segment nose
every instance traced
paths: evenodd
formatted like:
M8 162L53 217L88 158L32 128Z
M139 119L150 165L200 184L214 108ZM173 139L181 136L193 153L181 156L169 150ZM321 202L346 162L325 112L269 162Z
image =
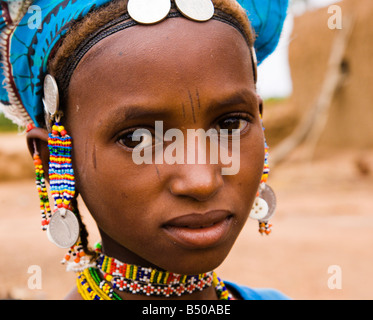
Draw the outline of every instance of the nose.
M222 187L224 183L221 173L218 168L219 166L208 164L197 164L191 165L188 164L184 165L178 165L174 176L170 182L170 192L175 196L185 196L201 202L206 201L214 197Z

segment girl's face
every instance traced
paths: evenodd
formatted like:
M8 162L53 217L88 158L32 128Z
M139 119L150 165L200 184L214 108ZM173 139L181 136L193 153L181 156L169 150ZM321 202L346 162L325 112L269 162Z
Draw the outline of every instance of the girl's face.
M259 113L259 102L254 85L250 52L242 35L235 29L221 22L213 21L198 23L180 18L167 20L152 26L136 26L117 33L103 40L89 51L75 71L70 84L65 117L68 131L73 139L73 155L77 189L95 220L101 232L105 253L128 263L157 267L176 273L195 274L210 271L219 266L228 254L246 221L258 189L264 162L264 140ZM179 129L187 138L187 129L241 129L240 140L240 169L236 175L222 175L222 167L230 167L220 161L216 164L153 164L136 164L131 156L136 143L131 139L134 130L144 128L154 134L156 121L163 121L164 132L170 129ZM190 150L190 141L185 141L185 160ZM165 142L165 148L172 142Z

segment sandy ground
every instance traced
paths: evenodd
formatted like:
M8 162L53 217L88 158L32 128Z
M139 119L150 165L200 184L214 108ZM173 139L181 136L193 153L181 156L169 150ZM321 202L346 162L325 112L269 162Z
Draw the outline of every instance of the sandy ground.
M373 257L373 175L373 152L344 152L330 153L328 159L318 159L311 163L299 160L301 152L296 153L290 160L271 171L270 184L276 192L278 200L277 214L273 222L273 233L268 237L262 237L257 231L257 223L250 220L240 236L227 259L217 271L222 278L238 282L254 287L273 287L296 299L373 299L373 279L372 275ZM32 164L26 150L23 136L11 135L0 135L0 281L0 298L35 299L62 299L74 285L74 274L65 272L65 268L59 263L66 251L57 248L48 241L45 234L39 229L40 221L37 195L32 177ZM41 275L41 289L31 289L33 272L32 266L40 267ZM339 280L342 287L333 289L327 285L336 281L331 281L337 274L328 272L331 266L337 266L341 272ZM98 240L96 230L87 212L83 210L83 216L91 232L91 242ZM366 172L357 166L357 159L363 159L367 166ZM22 175L27 178L19 179Z

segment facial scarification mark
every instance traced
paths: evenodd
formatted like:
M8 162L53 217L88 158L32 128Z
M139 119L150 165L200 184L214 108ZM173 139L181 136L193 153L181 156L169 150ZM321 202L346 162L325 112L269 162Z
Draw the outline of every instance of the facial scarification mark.
M201 108L200 98L198 89L196 89L196 93L198 105L198 110L202 109Z
M92 155L92 160L94 168L95 169L97 169L97 164L96 151L96 147L94 144Z
M159 179L160 181L161 177L160 179L160 174L159 170L157 166L155 166L156 172Z
M190 91L188 89L188 93L191 106L193 118L193 122L196 123L195 111L194 106L193 98Z

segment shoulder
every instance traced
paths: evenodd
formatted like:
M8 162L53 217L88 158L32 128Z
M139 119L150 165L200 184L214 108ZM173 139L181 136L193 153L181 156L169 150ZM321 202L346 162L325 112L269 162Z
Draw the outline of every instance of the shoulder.
M228 289L234 293L234 295L244 300L291 300L286 295L279 291L274 289L268 289L264 288L259 289L255 288L255 289L249 287L236 284L228 281L224 281Z

